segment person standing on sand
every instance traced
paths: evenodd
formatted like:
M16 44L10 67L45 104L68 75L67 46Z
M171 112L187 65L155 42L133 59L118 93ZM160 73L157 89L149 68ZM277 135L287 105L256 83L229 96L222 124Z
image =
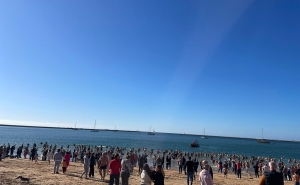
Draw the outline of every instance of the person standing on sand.
M182 172L182 166L183 160L181 156L179 156L177 162L178 162L179 174L183 173Z
M163 170L162 171L162 167L161 165L157 165L155 170L152 174L153 179L154 181L154 185L164 185L164 175L165 177Z
M241 178L241 169L242 165L240 161L240 159L236 164L237 176L240 180Z
M197 158L195 158L194 161L194 181L196 178L196 176L198 172L198 169L199 163Z
M106 173L106 169L108 165L108 159L106 155L106 152L103 152L101 157L99 158L98 163L99 175L100 173L101 180L104 180L105 178Z
M258 179L259 177L259 167L257 162L253 167L255 172L255 175Z
M187 179L187 185L192 185L193 181L194 173L194 166L195 166L193 161L192 161L190 156L187 158L189 159L186 163Z
M121 163L119 159L119 154L115 154L114 159L110 161L109 167L110 171L110 178L109 185L113 185L114 183L114 181L116 185L119 185L120 174L121 168Z
M61 153L59 148L58 151L55 153L53 159L54 157L54 172L55 174L59 174L59 173L58 170L59 172L59 167L61 162L63 158L62 154Z
M171 158L168 154L167 156L166 159L166 169L169 170L167 169L171 168Z
M209 165L205 163L204 166L203 170L200 172L199 177L200 185L213 185L213 180L211 175L209 171L210 170L210 166Z
M47 153L47 161L50 166L50 162L53 158L53 153L50 149Z
M270 161L272 162L269 162L270 171L268 172L264 172L264 173L261 177L259 183L259 185L284 185L284 183L283 174L276 171L276 163L274 161Z
M121 166L121 173L122 185L128 185L128 181L130 174L131 165L132 165L131 161L129 160L130 158L127 154L126 159L122 159L121 164L122 168Z
M66 162L66 170L68 167L70 162L71 156L69 151L68 150L64 156L64 158Z
M146 162L143 167L143 170L141 174L141 185L151 185L152 179L152 173L150 169L148 164Z
M212 179L213 179L213 172L211 166L208 165L208 162L209 161L203 160L201 163L203 167L204 170L205 165L207 165L209 166L208 170L210 174Z
M5 147L1 146L0 147L0 161L2 161L3 150L5 150L3 148Z
M92 153L90 159L90 165L89 176L90 178L94 178L94 167L96 164L96 160L95 153Z
M89 153L86 153L84 157L83 156L84 166L84 171L80 177L81 179L84 174L85 174L85 178L87 179L87 176L89 172L90 162Z
M295 174L293 176L294 185L300 185L299 181L300 183L300 170L298 170L300 169L296 170Z

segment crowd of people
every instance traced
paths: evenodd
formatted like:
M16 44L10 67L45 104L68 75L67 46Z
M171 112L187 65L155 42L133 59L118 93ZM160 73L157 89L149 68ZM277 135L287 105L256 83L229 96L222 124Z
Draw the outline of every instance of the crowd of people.
M223 153L218 154L212 153L194 153L183 152L176 150L164 150L164 151L142 148L132 148L128 149L120 147L87 146L83 145L64 146L50 145L46 142L40 144L41 148L40 152L35 142L31 147L30 144L18 146L9 144L0 146L0 161L6 157L15 158L21 158L22 153L25 159L27 158L37 163L39 158L43 161L50 165L52 160L54 163L53 173L58 175L59 171L67 173L70 162L81 162L83 165L83 171L80 177L91 178L95 178L95 167L97 168L100 176L100 180L104 181L107 175L109 175L109 185L118 184L121 178L122 185L129 185L130 174L131 176L136 165L140 176L141 185L163 185L165 180L165 174L164 169L169 170L174 162L178 168L178 174L186 174L187 185L192 185L198 175L197 181L202 185L213 185L213 169L211 165L216 166L218 173L224 173L224 179L230 173L237 175L240 180L243 172L251 177L250 168L254 168L255 177L260 179L259 185L268 184L275 178L279 185L285 181L294 181L295 185L299 185L299 172L300 166L294 158L294 160L288 159L288 165L284 165L281 158L277 164L275 158L251 157L239 155L230 155ZM153 159L150 166L147 159ZM198 173L198 168L201 171Z

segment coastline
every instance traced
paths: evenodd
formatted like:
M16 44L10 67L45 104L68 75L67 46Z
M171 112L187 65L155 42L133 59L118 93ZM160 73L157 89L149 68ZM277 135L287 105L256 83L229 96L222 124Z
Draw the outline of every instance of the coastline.
M19 127L32 128L36 128L55 129L68 129L72 130L75 128L71 127L58 127L40 126L22 125L14 125L0 124L0 128L1 126L8 127ZM206 135L205 135L206 137L223 138L241 139L248 140L256 140L261 138L252 138L242 137L224 136ZM169 134L187 136L198 136L200 137L204 135L200 134L185 134L177 133L159 132L155 132L158 134ZM266 140L276 142L285 142L300 143L300 141L294 140L287 140L269 139L265 138ZM137 132L146 133L149 131L143 131L125 130L116 130L119 132ZM101 131L106 131L115 132L115 130L113 129L97 129L95 130ZM95 129L89 128L77 128L75 129L79 131L82 130L93 130Z

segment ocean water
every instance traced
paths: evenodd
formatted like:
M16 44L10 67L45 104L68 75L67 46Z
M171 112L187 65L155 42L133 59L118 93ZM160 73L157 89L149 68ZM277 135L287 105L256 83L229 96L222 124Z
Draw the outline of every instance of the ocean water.
M144 132L124 132L120 131L116 132L108 131L91 132L90 130L53 129L47 128L17 127L0 126L0 145L9 143L12 145L17 144L17 146L29 143L32 147L32 143L36 143L38 147L41 147L40 143L46 141L50 144L62 145L66 148L66 145L81 144L97 146L101 145L106 146L116 146L130 148L146 147L147 149L162 150L180 150L184 152L207 152L235 154L251 156L274 157L278 159L283 156L285 162L288 158L299 160L300 148L300 142L271 141L271 144L260 144L255 141L257 140L232 138L208 137L208 139L203 139L199 136L183 135L179 134L157 133L154 135L149 135ZM196 139L198 140L200 147L198 148L190 148L188 145Z

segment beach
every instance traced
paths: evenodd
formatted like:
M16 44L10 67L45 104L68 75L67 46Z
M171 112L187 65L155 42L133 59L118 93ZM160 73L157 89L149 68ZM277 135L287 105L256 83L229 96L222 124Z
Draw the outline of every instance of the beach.
M60 174L53 174L53 160L49 166L45 161L38 161L38 164L35 164L34 161L30 161L27 159L6 158L0 162L0 180L1 178L0 185L13 184L22 184L19 179L15 178L20 175L27 178L32 178L29 184L53 184L57 185L82 184L88 184L107 185L109 181L100 181L100 176L97 170L95 172L95 178L80 178L80 176L83 171L83 165L78 162L71 162L66 174L63 174L60 166ZM242 174L242 179L237 179L235 174L229 173L227 179L224 179L223 174L214 171L214 184L219 185L253 185L258 184L259 179L250 177L246 174ZM186 184L186 176L183 174L179 174L176 170L164 170L165 174L165 185L182 185ZM129 179L129 184L136 185L140 185L140 177L138 173L138 169L135 166L134 172ZM195 184L200 184L198 180L198 175L197 175ZM291 182L285 182L285 184L290 185L294 184L290 181ZM110 179L108 174L108 176L106 176L106 180Z

